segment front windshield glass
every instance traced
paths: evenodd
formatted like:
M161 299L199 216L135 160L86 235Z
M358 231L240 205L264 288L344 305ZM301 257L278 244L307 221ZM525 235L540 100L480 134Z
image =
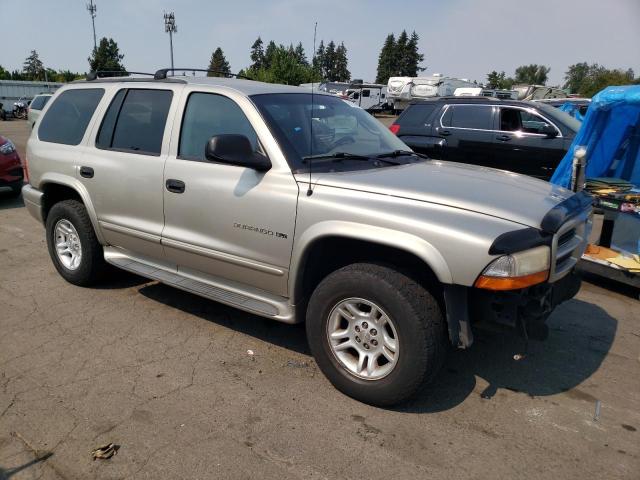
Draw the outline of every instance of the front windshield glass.
M293 171L302 171L308 169L308 157L329 156L336 154L344 154L371 157L399 150L411 151L407 146L367 112L351 103L330 95L314 95L312 112L311 94L303 93L295 94L263 94L251 96L284 152ZM371 162L371 168L377 165ZM356 163L345 161L346 164Z
M562 111L557 108L551 106L541 102L536 105L545 115L549 116L551 120L563 123L564 125L575 133L580 129L582 123L567 113Z

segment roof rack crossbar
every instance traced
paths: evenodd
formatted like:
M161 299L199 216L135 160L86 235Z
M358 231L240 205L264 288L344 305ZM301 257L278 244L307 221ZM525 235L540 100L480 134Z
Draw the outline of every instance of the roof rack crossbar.
M154 75L154 80L162 80L166 79L169 72L183 71L186 72L201 72L212 73L222 75L227 77L234 77L248 80L252 80L250 78L240 74L238 74L216 70L203 69L193 68L164 68L156 71Z
M92 81L98 78L105 76L104 74L116 74L112 76L128 76L133 74L142 75L154 76L153 73L144 72L124 71L113 71L99 70L97 71L93 71L89 72L86 76L86 81Z

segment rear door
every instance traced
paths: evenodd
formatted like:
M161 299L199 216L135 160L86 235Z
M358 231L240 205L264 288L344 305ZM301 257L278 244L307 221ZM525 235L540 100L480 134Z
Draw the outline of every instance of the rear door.
M565 154L565 144L561 132L555 124L532 109L515 106L500 107L496 119L495 150L496 164L498 168L528 175L543 179L549 179L559 162ZM541 132L546 125L552 125L557 130L557 136L552 138Z
M493 148L493 134L492 130L494 110L493 106L481 104L450 104L445 107L441 116L437 121L435 129L439 137L445 139L446 143L443 149L443 158L447 160L484 166L494 167Z
M172 88L136 87L116 89L104 114L78 170L79 177L91 196L103 234L109 244L129 250L138 254L162 259L163 253L160 241L164 221L163 210L163 171L169 145L170 129L165 128L175 94Z

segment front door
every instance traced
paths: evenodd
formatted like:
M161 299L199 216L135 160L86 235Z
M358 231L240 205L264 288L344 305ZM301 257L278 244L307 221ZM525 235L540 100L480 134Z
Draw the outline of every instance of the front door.
M497 127L494 141L495 147L496 164L500 168L544 179L549 179L565 152L564 143L560 130L548 120L529 109L518 107L501 107L497 120ZM546 125L553 125L557 131L557 136L550 137L541 132Z
M205 158L205 147L211 136L223 134L242 134L249 138L254 148L270 155L256 131L262 131L263 140L268 135L264 123L255 129L248 117L255 123L263 122L254 107L245 97L232 98L222 94L199 92L194 87L183 94L175 128L180 128L178 145L173 145L165 166L164 181L164 205L165 227L162 234L162 241L167 259L178 265L178 270L186 274L198 275L202 273L226 280L250 285L271 293L286 296L289 266L294 232L298 187L289 168L277 165L272 160L273 168L265 173L248 168L210 161Z

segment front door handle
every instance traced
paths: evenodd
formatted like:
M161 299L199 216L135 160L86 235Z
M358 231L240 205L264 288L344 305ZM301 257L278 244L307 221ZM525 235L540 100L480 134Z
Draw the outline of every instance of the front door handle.
M94 176L94 169L90 167L82 166L80 168L80 175L85 178L93 178Z
M452 132L448 130L442 130L438 133L442 136L447 136L451 135Z
M173 179L167 179L166 182L166 189L171 192L180 194L184 192L186 188L186 186L184 182L179 180Z
M496 136L496 139L500 141L506 142L511 140L511 137L508 135L500 135Z

